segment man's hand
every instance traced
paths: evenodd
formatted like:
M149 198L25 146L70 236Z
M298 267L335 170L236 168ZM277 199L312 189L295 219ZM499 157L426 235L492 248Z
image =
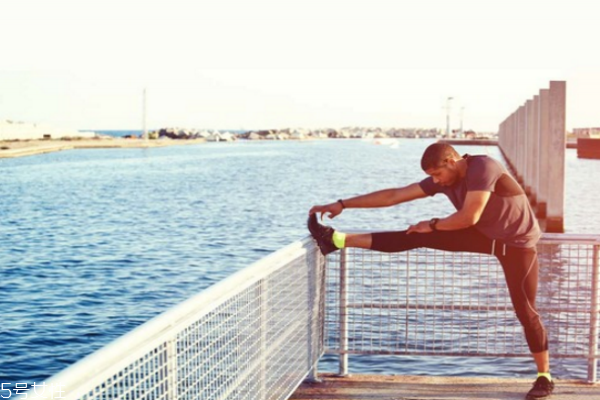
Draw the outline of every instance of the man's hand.
M309 215L316 213L321 213L321 221L325 213L327 213L328 218L332 219L333 218L340 214L343 210L341 203L337 202L324 205L317 205L312 207L309 211Z
M421 221L415 225L410 225L407 231L407 234L416 233L428 233L432 232L432 230L429 224L429 221Z

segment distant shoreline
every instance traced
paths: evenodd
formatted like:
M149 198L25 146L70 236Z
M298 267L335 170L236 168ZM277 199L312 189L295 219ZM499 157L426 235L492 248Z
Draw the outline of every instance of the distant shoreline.
M155 140L150 140L113 137L115 138L88 139L66 140L36 140L14 141L0 141L0 158L12 158L37 155L53 152L76 149L146 148L163 147L169 146L199 144L207 141L203 139L171 140L167 139Z
M128 148L149 148L170 146L199 144L208 142L205 138L187 139L161 139L147 140L139 138L109 137L103 137L92 139L71 139L29 140L0 141L0 158L13 158L36 155L60 151L78 149L105 149ZM490 145L495 146L498 144L496 140L480 140L440 139L440 141L456 145ZM303 140L313 140L318 138L309 137ZM244 139L249 141L256 142L253 140Z

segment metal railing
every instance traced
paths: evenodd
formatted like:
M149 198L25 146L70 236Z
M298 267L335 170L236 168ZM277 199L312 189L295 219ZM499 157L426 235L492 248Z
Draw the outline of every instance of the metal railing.
M324 260L309 238L289 246L226 279L146 323L56 375L46 382L48 387L61 388L61 395L47 398L93 400L118 399L178 400L185 399L287 399L311 371L316 372L316 365L323 352L323 340Z
M390 355L527 357L529 352L509 300L502 269L493 256L422 249L390 254L356 249L347 249L322 257L310 237L290 245L217 284L146 323L46 381L48 387L60 388L60 396L47 398L91 400L270 399L287 399L307 376L316 379L318 359L325 353L340 355L340 374L347 374L348 354ZM588 381L595 382L597 377L600 312L600 236L558 235L544 235L539 247L540 267L537 305L549 332L550 350L554 358L572 358L587 361Z
M511 305L502 269L494 256L420 249L399 253L381 253L358 249L345 249L327 256L326 277L325 353L339 355L340 375L346 375L348 354L390 355L525 357L530 356L521 328ZM540 265L537 306L549 333L549 344L552 357L580 359L588 364L587 381L597 381L600 299L599 236L583 236L559 234L545 234L538 247Z

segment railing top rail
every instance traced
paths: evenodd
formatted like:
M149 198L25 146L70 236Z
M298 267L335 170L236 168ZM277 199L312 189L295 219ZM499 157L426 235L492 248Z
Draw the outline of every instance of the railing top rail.
M600 234L584 234L562 233L543 233L541 238L539 244L581 244L600 245ZM365 233L376 232L369 230L352 230L347 233Z
M600 235L596 234L581 234L559 233L544 233L540 241L540 244L585 244L600 245Z
M275 252L202 291L198 294L181 303L176 305L141 325L100 349L77 362L46 380L47 385L64 385L70 394L67 398L72 398L71 393L77 392L77 388L84 387L92 387L110 377L115 371L128 365L150 350L159 341L199 318L209 313L229 298L236 295L280 268L289 260L307 252L311 239L307 237L287 246Z

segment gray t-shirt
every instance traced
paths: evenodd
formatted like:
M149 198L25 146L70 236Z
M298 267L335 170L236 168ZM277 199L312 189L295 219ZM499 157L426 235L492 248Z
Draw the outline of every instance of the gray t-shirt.
M534 247L541 236L541 232L537 221L526 195L519 184L512 178L502 164L496 160L487 156L467 156L467 171L464 178L449 187L436 184L431 176L420 182L420 186L427 195L432 196L438 193L445 193L458 211L462 208L468 191L490 191L491 195L475 228L491 239L499 240L513 246L523 248Z

